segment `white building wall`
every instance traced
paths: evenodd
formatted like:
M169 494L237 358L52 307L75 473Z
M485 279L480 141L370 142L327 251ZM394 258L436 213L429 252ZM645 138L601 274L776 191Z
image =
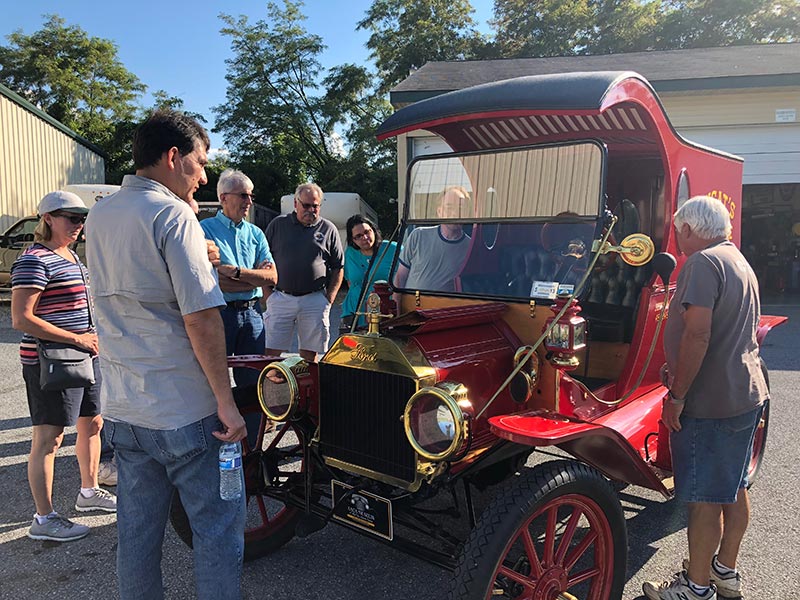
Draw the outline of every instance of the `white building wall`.
M663 94L661 98L670 120L678 131L688 139L744 158L744 184L767 184L800 183L800 87L788 87L775 90L727 90L699 93Z

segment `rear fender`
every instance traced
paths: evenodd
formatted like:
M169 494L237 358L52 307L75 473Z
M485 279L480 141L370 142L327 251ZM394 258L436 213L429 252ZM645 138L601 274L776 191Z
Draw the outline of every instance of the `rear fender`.
M629 483L658 491L668 498L672 496L662 483L660 479L622 435L617 431L599 424L569 419L554 413L537 411L489 418L492 432L499 437L520 444L535 446L556 446L564 450L576 458L596 468L611 479Z
M769 331L773 328L784 323L788 320L788 317L784 316L761 315L757 331L757 341L759 345L762 345L764 339Z

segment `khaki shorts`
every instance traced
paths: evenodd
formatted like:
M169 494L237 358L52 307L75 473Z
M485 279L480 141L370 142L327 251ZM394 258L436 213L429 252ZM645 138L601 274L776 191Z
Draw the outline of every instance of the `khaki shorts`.
M277 290L269 296L264 316L266 331L266 347L287 352L291 347L296 331L299 341L298 349L322 353L327 352L330 334L330 304L322 290L301 296L293 296Z

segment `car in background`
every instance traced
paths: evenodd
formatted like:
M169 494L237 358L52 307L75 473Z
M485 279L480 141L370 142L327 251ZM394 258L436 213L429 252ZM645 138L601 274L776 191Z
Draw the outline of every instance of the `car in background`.
M20 219L5 231L0 237L0 287L8 287L10 283L10 271L14 261L23 251L33 243L35 229L39 221L39 215L32 215ZM83 199L87 207L91 208L96 201L117 191L120 186L107 184L75 184L64 186L63 190L75 193ZM259 205L254 205L254 209L251 213L251 220L258 219L266 225L278 212ZM216 215L220 206L218 202L199 202L198 220L212 217ZM85 263L85 238L83 232L78 240L71 248L77 253L81 261ZM259 222L255 223L260 226Z
M20 219L5 231L0 237L0 286L10 286L10 268L18 256L34 242L34 231L39 222L39 215L31 215ZM91 208L96 201L115 192L119 189L119 185L101 184L71 184L63 187L63 190L77 194L83 200L87 207ZM71 247L78 255L81 261L85 262L85 240L83 232L78 240Z

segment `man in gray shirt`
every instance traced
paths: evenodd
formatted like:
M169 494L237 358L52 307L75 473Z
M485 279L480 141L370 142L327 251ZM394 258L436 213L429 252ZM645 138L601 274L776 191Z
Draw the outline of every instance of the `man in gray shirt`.
M225 302L214 275L202 229L190 207L194 192L206 181L208 135L195 120L174 111L156 111L136 130L133 146L136 175L125 175L120 191L94 206L87 221L93 233L87 237L87 261L91 275L101 352L103 414L118 463L118 535L117 570L120 599L163 599L160 559L162 542L173 493L177 489L193 529L196 588L199 598L239 598L245 512L244 493L238 500L221 500L218 458L221 443L241 441L245 434L245 424L233 401L227 369L224 331L219 309Z
M299 341L299 355L310 363L316 361L317 354L326 352L328 347L330 324L330 309L343 280L343 252L340 238L334 224L320 216L324 192L317 184L306 183L298 186L295 193L293 213L274 218L267 227L266 236L277 270L278 284L268 298L265 315L267 355L276 355L290 348L296 325Z
M760 360L756 335L760 313L757 278L743 256L729 238L731 227L728 211L718 199L696 196L681 206L673 217L678 248L688 257L679 275L664 332L664 346L667 362L661 371L669 392L663 403L662 420L669 431L676 499L688 503L689 561L673 580L661 584L646 582L642 589L650 600L705 600L741 597L741 582L736 566L739 548L749 521L748 473L754 437L768 392Z
M394 279L394 287L415 290L441 292L451 292L455 290L455 279L461 271L470 247L470 237L464 232L461 224L445 220L442 224L432 227L420 227L412 231L403 241L397 269ZM464 214L465 209L469 204L469 194L462 186L451 186L442 192L436 214L443 219L455 219Z

